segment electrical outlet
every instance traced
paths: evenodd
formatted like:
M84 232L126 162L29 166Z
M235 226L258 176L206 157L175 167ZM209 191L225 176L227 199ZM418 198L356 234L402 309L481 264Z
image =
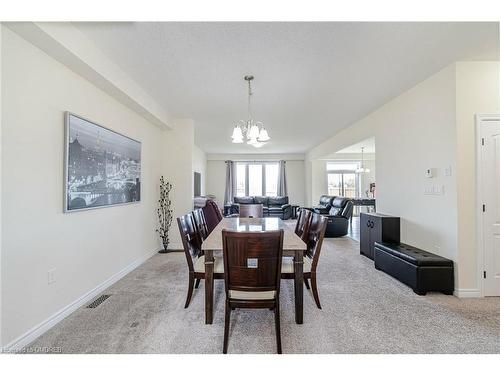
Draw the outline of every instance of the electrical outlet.
M47 278L48 284L50 284L55 283L56 279L55 274L56 269L52 269L47 272Z

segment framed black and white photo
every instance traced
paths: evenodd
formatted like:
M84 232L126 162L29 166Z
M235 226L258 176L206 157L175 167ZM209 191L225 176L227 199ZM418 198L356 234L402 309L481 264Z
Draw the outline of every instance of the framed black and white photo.
M65 121L65 187L64 210L66 212L132 203L140 201L141 171L141 143L74 114L66 112Z

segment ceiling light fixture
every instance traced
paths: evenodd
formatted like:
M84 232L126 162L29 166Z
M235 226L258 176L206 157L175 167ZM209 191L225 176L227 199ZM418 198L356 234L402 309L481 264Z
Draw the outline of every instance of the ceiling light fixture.
M370 171L370 169L366 168L364 168L364 147L361 147L361 162L360 167L355 170L356 173L369 173Z
M245 139L247 144L257 148L262 147L270 138L262 122L257 122L252 118L251 105L251 99L252 95L251 82L255 77L251 75L245 75L244 80L248 82L248 111L247 120L240 120L236 126L235 124L231 138L233 143L244 143Z

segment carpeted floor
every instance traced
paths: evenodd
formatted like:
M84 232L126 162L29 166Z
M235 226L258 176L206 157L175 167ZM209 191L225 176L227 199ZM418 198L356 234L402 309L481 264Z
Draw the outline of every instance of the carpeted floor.
M284 353L500 353L500 298L464 299L438 294L416 295L407 287L383 273L375 270L372 261L359 255L359 244L348 238L325 239L319 266L319 291L323 309L316 309L311 293L305 289L304 325L297 325L294 321L292 280L283 280L281 296L282 342ZM34 342L31 347L60 347L63 353L222 353L224 313L224 294L223 281L215 281L215 308L213 325L204 325L204 293L203 282L195 292L189 309L183 309L187 286L187 269L183 252L155 256L107 290L112 296L95 309L81 308ZM228 353L276 353L273 313L267 310L237 310L233 313Z

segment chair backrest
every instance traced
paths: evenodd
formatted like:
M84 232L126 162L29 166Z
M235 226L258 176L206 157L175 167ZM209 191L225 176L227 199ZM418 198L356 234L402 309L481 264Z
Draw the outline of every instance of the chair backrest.
M182 242L188 265L190 271L194 272L194 260L201 255L201 240L197 232L192 215L188 214L177 218L177 221Z
M251 292L276 291L276 299L279 293L283 247L283 229L274 231L256 232L239 232L223 230L222 232L226 295L229 295L229 290L233 290Z
M319 214L313 213L312 216L311 221L307 235L306 243L307 245L307 250L306 255L312 259L311 271L315 271L317 266L325 233L328 221L327 217Z
M222 214L216 202L211 199L207 199L205 205L202 209L207 227L208 234L210 234L217 225L222 219Z
M263 204L240 204L239 207L239 217L248 218L262 218L263 216Z
M327 207L331 207L332 203L333 199L334 201L335 196L323 195L322 194L319 200L319 205L322 205Z
M348 219L349 219L352 217L353 211L353 207L354 205L352 200L349 200L346 204L346 205L342 213L342 216Z
M301 209L298 217L295 229L295 234L301 238L305 243L306 241L307 235L308 233L312 215L312 211L305 209Z
M193 215L194 223L199 234L202 240L205 240L208 235L208 232L207 227L202 209L195 209L192 213Z

